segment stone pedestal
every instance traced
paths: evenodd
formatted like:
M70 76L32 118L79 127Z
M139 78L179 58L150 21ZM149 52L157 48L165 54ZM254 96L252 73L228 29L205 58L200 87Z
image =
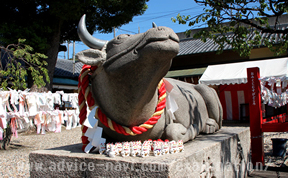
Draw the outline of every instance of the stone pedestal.
M118 156L111 158L104 155L94 154L86 154L81 151L81 144L72 145L44 150L32 151L29 156L30 166L30 177L88 177L165 177L210 177L214 176L218 178L223 177L246 177L250 164L249 158L250 146L250 132L248 127L223 127L220 131L215 134L207 135L200 135L194 140L184 144L185 151L182 153L163 155L158 157L150 156L145 158L139 157L124 157Z

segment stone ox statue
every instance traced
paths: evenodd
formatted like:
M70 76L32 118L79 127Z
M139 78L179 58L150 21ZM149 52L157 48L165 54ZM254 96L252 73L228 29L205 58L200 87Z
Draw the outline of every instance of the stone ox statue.
M144 33L132 35L124 34L117 36L109 42L97 39L91 36L86 28L84 14L79 23L78 30L78 34L83 43L92 49L85 50L77 54L77 58L84 64L98 67L90 76L91 90L96 103L106 117L110 119L110 125L118 124L112 129L106 126L101 121L97 124L103 128L103 136L110 141L120 141L156 139L182 140L186 142L193 139L200 133L213 133L220 129L222 125L222 107L214 89L202 84L194 85L169 78L163 78L167 73L170 67L172 60L177 54L179 50L179 39L172 29L165 27L157 27L153 22L153 27ZM159 108L163 111L157 115L157 107L160 101L158 83L163 79L166 87L166 108ZM126 131L135 127L143 133L137 134L137 130L131 134L121 134L112 130L119 126L121 131ZM151 123L145 124L149 118L152 118ZM153 115L159 117L153 120Z

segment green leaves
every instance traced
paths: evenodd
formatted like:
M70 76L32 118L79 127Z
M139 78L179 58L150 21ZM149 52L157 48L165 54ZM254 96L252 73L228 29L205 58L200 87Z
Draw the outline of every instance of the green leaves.
M5 48L0 46L3 52L2 56L7 55L6 63L6 67L1 65L0 76L2 81L1 88L7 90L8 83L10 86L11 84L10 88L18 90L19 89L26 89L26 86L28 73L32 73L31 74L33 80L33 83L39 87L46 85L44 78L45 76L46 81L50 82L48 74L48 70L46 69L47 63L45 60L48 57L43 54L37 53L33 53L33 49L31 46L23 44L25 41L25 39L19 39L17 44L10 44ZM2 61L3 62L4 58Z
M186 24L187 20L188 22L190 18L190 15L186 16L181 16L179 13L176 17L176 20L173 16L171 19L174 23L178 21L179 24Z
M222 53L224 45L230 45L234 51L236 51L242 56L249 56L251 51L255 47L266 46L277 55L280 55L287 52L287 29L278 28L279 24L278 18L288 12L288 4L286 1L278 0L273 1L259 0L228 0L224 1L214 0L193 0L199 5L203 5L204 7L203 12L193 17L178 14L176 18L171 20L175 23L184 24L188 23L189 27L198 26L204 26L208 28L202 29L192 36L195 38L201 38L204 42L209 38L219 45L218 53ZM274 38L262 39L261 32L279 36L284 35L276 42ZM270 16L274 17L274 21L269 20ZM190 34L191 30L186 31L186 35ZM253 37L250 35L254 33Z

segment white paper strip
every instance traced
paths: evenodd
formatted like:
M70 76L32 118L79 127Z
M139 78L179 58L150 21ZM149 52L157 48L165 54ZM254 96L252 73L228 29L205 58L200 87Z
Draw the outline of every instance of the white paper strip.
M178 110L178 106L175 100L175 99L179 93L174 89L172 84L171 84L166 80L164 78L163 82L164 80L166 91L166 95L167 93L166 100L166 109L170 117L174 120L176 120L175 115L174 117L174 112Z
M91 143L91 142L85 147L84 151L85 153L89 153L90 151L93 147Z
M89 114L87 119L84 121L83 125L84 125L89 128L93 128L96 123L97 125L97 121L99 120L95 119L94 115L95 116L96 109L99 107L97 106L93 108Z
M103 128L99 127L97 127L95 132L93 136L92 143L93 146L98 147L100 144L100 142L102 134Z

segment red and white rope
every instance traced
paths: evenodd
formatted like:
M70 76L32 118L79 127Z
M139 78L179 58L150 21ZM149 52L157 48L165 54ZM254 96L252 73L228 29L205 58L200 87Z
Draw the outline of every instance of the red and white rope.
M112 120L106 117L106 115L102 113L101 108L100 110L99 106L95 113L95 118L99 119L105 126L118 133L125 135L131 135L133 136L141 134L152 128L157 123L160 118L162 113L163 113L166 106L166 91L164 82L161 80L158 85L158 102L154 114L144 123L138 126L129 127L123 126L118 124ZM88 128L82 124L86 121L87 109L86 101L90 110L95 107L95 101L92 95L89 84L89 76L98 68L95 66L83 65L79 78L78 89L78 98L80 114L79 113L80 123L82 126L82 141L83 145L82 150L84 150L86 146L89 142L87 137L84 135Z

